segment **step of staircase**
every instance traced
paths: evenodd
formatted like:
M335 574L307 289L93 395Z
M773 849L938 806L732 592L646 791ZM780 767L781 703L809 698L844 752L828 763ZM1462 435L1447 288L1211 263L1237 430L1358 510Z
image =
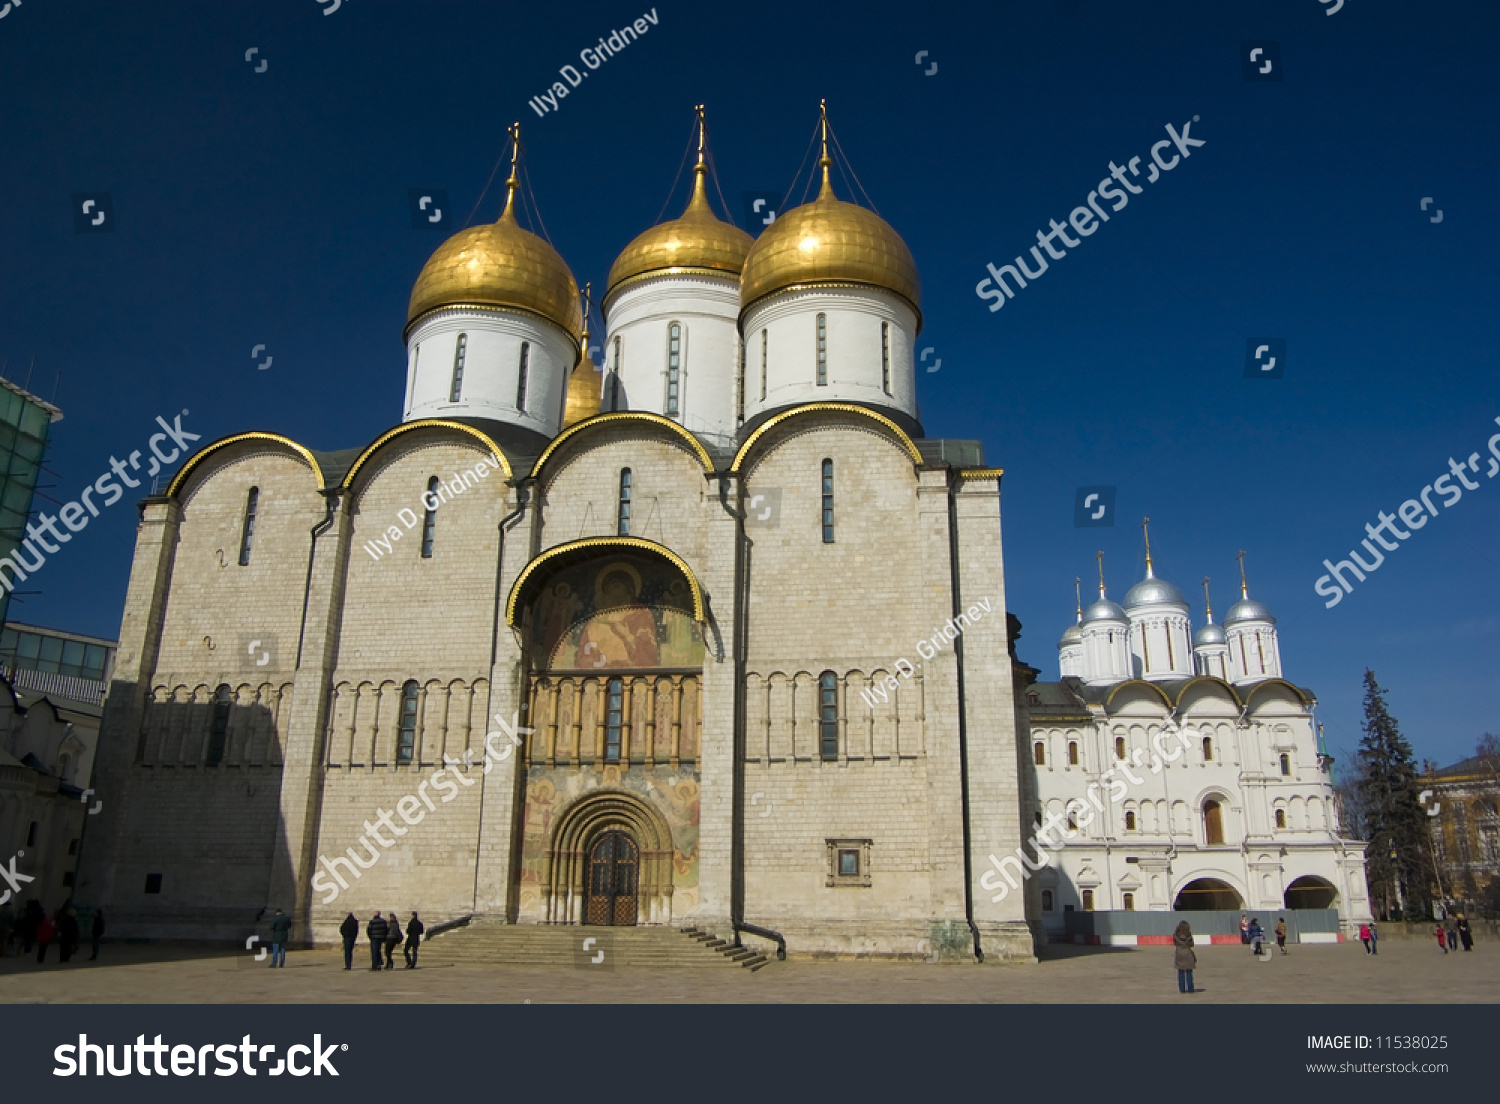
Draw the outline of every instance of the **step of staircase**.
M545 966L675 969L758 969L767 960L751 952L730 946L711 947L691 933L663 926L606 927L567 925L513 925L481 922L448 930L423 944L423 964ZM732 958L715 950L743 953L750 957Z

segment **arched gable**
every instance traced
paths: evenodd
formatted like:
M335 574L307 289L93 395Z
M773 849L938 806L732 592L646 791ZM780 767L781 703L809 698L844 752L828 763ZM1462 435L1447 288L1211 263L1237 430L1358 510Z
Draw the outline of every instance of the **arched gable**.
M1162 687L1153 682L1139 679L1130 679L1117 684L1111 691L1104 703L1106 711L1110 711L1116 697L1125 691L1129 690L1133 692L1143 688L1155 694L1169 711L1173 708L1174 704Z
M699 462L705 472L713 472L713 461L700 441L680 424L666 417L645 411L617 411L595 415L578 422L565 430L552 440L532 467L531 479L541 479L544 468L567 442L575 442L600 430L611 426L632 425L661 432L676 444L690 452Z
M378 450L390 442L411 432L433 429L452 430L468 436L478 443L499 462L507 480L513 478L513 471L506 455L494 440L477 428L459 422L440 419L422 419L403 424L384 433L368 446L349 469L341 484L345 489L352 487L359 472Z
M868 419L876 424L906 450L915 465L923 464L923 459L916 445L905 431L889 417L859 405L846 403L812 403L801 405L768 418L746 440L737 453L729 469L733 473L742 473L750 456L771 431L807 416L822 412L837 412L850 414Z
M277 434L262 432L248 432L219 439L204 447L187 460L168 486L166 493L168 497L178 497L192 474L213 454L231 446L247 442L265 442L285 448L293 453L308 465L316 479L319 492L326 489L326 478L313 453L304 446L286 437Z

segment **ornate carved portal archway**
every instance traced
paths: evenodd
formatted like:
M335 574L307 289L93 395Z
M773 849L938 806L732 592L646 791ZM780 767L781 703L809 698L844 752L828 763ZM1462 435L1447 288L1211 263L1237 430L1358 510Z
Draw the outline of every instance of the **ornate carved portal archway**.
M622 791L596 790L574 803L558 819L544 856L542 892L546 923L632 924L664 924L672 921L673 847L670 829L663 817L643 801Z

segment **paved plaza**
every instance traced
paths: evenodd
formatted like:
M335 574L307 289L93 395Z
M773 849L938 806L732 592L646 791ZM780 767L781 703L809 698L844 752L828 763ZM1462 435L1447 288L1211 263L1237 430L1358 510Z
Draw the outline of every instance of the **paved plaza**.
M1357 944L1300 946L1262 963L1240 946L1199 947L1198 995L1179 995L1169 947L1117 949L1049 947L1038 964L989 966L857 961L775 961L759 971L646 968L528 967L440 964L372 973L365 943L357 948L354 971L344 972L338 948L291 952L286 969L273 970L244 953L171 945L105 945L97 962L57 963L55 949L46 965L22 958L0 958L0 1003L535 1003L1181 1003L1244 1004L1327 1003L1374 1004L1495 1003L1500 996L1500 946L1481 942L1473 952L1443 955L1433 942L1384 940L1376 957Z

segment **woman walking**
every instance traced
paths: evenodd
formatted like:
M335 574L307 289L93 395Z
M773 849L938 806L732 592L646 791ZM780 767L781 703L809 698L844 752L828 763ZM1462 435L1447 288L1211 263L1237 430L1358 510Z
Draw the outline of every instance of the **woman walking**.
M1370 938L1371 940L1370 926L1367 922L1360 926L1358 935L1366 950L1367 954L1371 953Z
M1173 934L1174 956L1174 963L1178 975L1179 991L1183 993L1196 993L1193 975L1196 964L1194 942L1189 923L1184 920L1179 923Z
M1463 913L1458 913L1456 924L1458 934L1463 946L1463 951L1468 952L1472 950L1473 942L1472 935L1469 923Z

